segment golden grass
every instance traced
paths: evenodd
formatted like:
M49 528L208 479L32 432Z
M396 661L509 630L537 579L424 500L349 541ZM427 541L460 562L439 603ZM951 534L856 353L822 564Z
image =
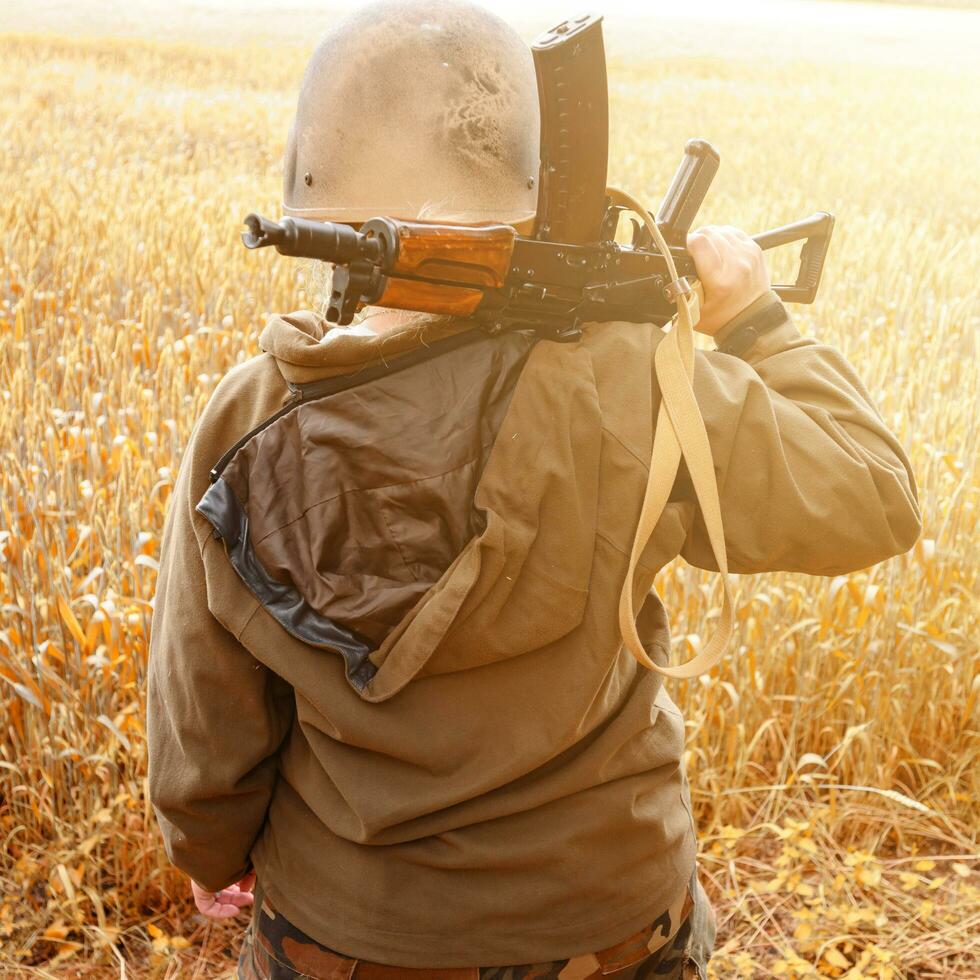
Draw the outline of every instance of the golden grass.
M809 64L674 58L611 65L613 181L656 202L688 137L706 135L721 149L724 164L702 219L760 230L824 207L838 213L838 230L819 303L796 311L800 324L844 349L913 456L925 519L924 537L912 554L838 580L779 575L737 579L741 603L738 651L710 677L674 689L688 719L688 766L702 839L703 868L721 920L716 977L976 977L980 972L980 924L976 834L978 817L977 351L980 194L977 77L945 74L939 49L931 72L839 64L816 73ZM211 928L192 916L186 880L167 865L145 795L144 684L150 605L165 505L192 425L222 372L253 353L264 312L305 306L300 267L284 259L245 253L237 241L240 218L249 210L276 212L282 146L307 48L233 49L9 36L0 41L4 71L0 77L0 605L0 963L6 976L217 976L231 968L235 928ZM660 579L681 649L721 607L711 578L674 565Z

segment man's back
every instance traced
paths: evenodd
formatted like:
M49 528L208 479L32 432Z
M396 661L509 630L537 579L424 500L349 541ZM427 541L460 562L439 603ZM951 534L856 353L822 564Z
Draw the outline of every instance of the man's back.
M283 359L261 356L234 372L216 391L187 452L169 522L153 635L149 737L158 745L150 786L173 858L202 883L224 884L252 859L276 907L312 936L349 955L408 966L541 961L606 946L665 909L688 884L695 846L681 763L684 724L657 678L622 649L616 610L644 488L659 397L651 366L660 331L637 323L592 324L578 344L538 343L519 372L518 342L487 340L291 410L240 449L224 470L246 513L255 563L234 566L198 506L218 456L289 397L284 379L310 385L318 372L336 377L337 361L315 318L293 317L267 328L262 346ZM742 359L700 353L694 382L716 460L733 570L833 571L842 540L869 564L905 547L918 529L907 464L839 353L806 341L787 323ZM698 564L711 565L696 507L681 479L646 551L636 597L642 638L652 658L665 664L670 644L663 607L648 589L657 570L680 552ZM333 649L295 628L304 621L256 587L254 564L294 590L313 612L370 647L355 670ZM418 535L399 533L398 512L460 514L458 494L471 495L472 522L455 521L461 550L428 563L418 560ZM226 744L166 749L224 674L238 721ZM428 397L429 417L464 435L451 446L432 423L432 444L398 480L359 464L381 445L388 467L399 455L399 432L420 433L419 393ZM414 583L416 592L396 622L329 596L377 595L363 584L370 577ZM387 552L360 538L359 529L378 526L376 503L391 516ZM169 591L171 573L185 581L198 567L208 594ZM373 418L370 447L361 426L331 427L332 416ZM326 452L338 463L328 474L320 468L312 497L306 476ZM187 664L188 629L208 654ZM363 578L344 591L336 582L355 567ZM252 655L259 662L243 686L240 664ZM475 384L471 365L481 356L488 368ZM316 594L315 578L333 574L331 588ZM470 479L446 480L470 459ZM225 822L220 848L207 830Z

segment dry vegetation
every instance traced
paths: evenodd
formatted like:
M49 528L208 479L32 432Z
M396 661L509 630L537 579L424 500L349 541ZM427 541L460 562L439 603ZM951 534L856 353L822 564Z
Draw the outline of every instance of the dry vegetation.
M933 70L741 62L677 59L612 64L613 179L653 201L662 193L686 137L704 134L722 150L723 167L703 218L758 230L825 207L838 213L838 233L820 302L797 310L799 321L846 351L913 457L926 522L914 553L834 581L784 574L737 580L742 606L737 651L713 676L675 689L689 722L688 764L703 842L703 869L721 917L717 977L975 977L980 975L980 891L978 887L977 472L978 129L977 76L944 74L940 49ZM268 51L8 36L0 41L0 513L0 967L6 976L220 976L236 931L208 926L192 913L186 881L166 864L145 794L144 685L149 617L164 510L191 427L222 372L253 353L264 312L304 306L300 269L284 260L246 254L235 238L243 213L276 210L282 142L308 46ZM678 565L660 580L684 653L719 607L719 592L707 578Z

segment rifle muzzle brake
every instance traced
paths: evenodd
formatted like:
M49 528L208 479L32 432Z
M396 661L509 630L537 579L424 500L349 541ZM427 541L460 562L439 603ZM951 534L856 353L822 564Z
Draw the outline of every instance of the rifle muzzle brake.
M344 224L312 221L305 219L286 217L278 221L273 221L252 212L245 218L244 222L248 230L241 235L243 244L250 249L274 246L279 253L287 256L311 258L332 263L348 263L360 260L376 262L381 258L382 244L376 237L365 235Z

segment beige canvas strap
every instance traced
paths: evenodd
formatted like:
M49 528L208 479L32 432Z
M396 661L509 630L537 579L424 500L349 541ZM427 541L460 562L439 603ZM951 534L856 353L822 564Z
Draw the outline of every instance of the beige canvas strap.
M690 678L706 672L720 660L730 641L734 625L734 605L728 578L727 557L716 478L707 433L693 392L694 351L693 332L700 313L699 288L676 296L678 312L655 354L655 370L662 395L656 423L648 480L619 605L619 621L624 643L639 663L670 678ZM687 465L717 565L721 573L724 591L723 609L718 627L697 655L681 665L662 667L655 663L643 648L636 630L633 594L637 564L665 508L683 456ZM664 256L672 281L678 281L676 268L664 238L647 211L631 196L615 188L606 189L612 203L626 206L640 217Z

